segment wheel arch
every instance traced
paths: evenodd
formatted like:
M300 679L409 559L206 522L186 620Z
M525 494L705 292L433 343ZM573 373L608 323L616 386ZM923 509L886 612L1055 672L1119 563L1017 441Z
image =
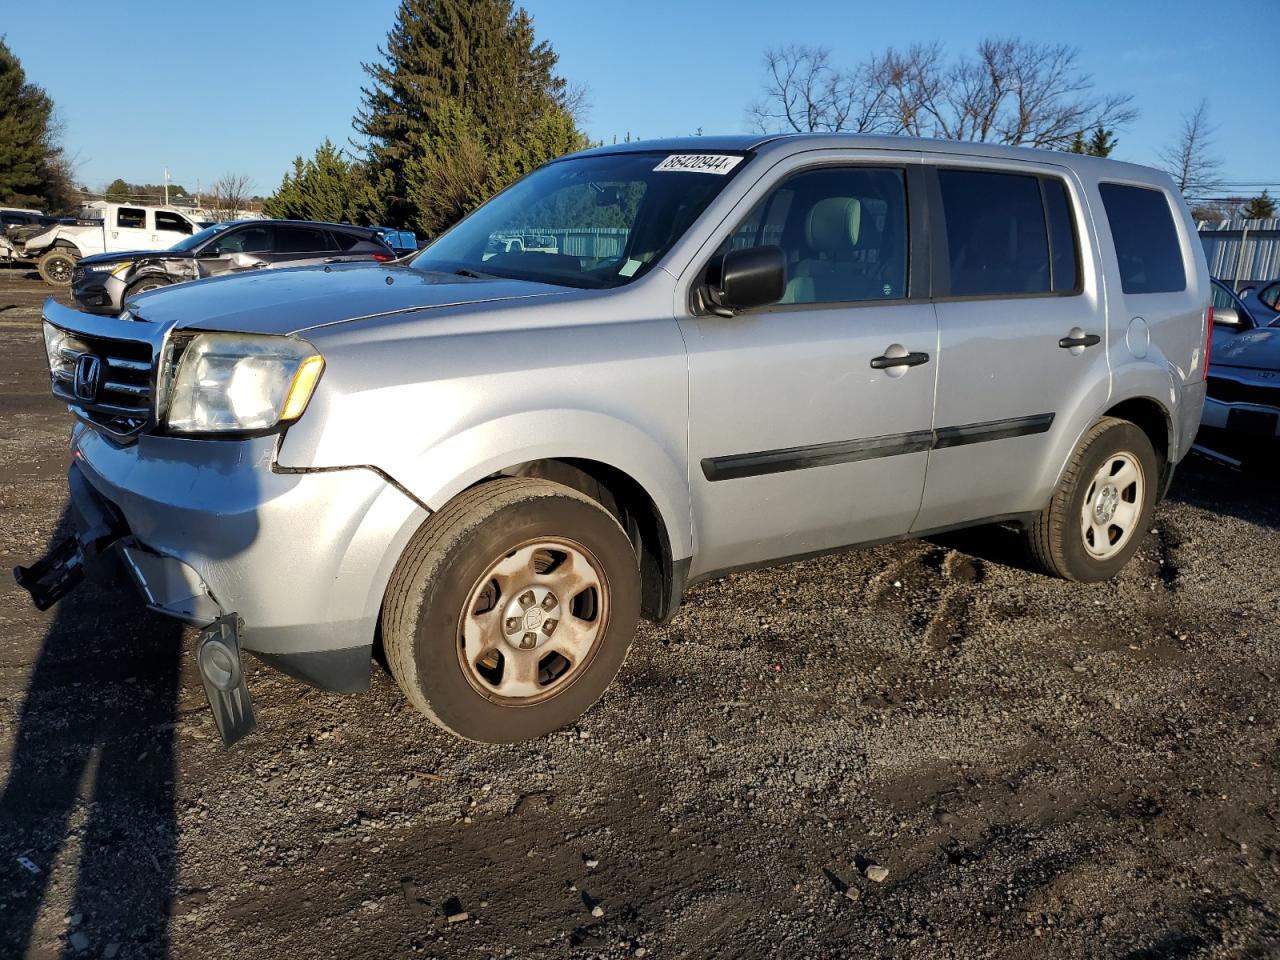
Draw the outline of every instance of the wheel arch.
M1161 474L1158 485L1158 498L1162 499L1172 478L1174 464L1171 460L1171 451L1175 449L1174 422L1169 410L1161 401L1149 396L1135 396L1116 402L1101 415L1125 420L1134 424L1146 434L1159 458Z

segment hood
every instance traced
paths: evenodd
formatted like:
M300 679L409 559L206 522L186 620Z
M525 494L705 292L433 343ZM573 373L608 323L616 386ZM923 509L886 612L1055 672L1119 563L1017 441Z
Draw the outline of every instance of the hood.
M162 250L139 250L133 251L115 252L91 255L77 260L78 264L87 265L116 263L145 258L153 258L169 256L179 257L190 256L184 253Z
M1210 359L1212 367L1227 367L1280 370L1280 327L1263 327L1236 333L1224 342L1220 339L1215 339L1214 348Z
M135 318L171 327L218 331L278 334L298 333L319 326L401 312L486 302L550 297L573 292L562 287L510 279L475 279L366 262L341 265L265 270L177 285L140 295L127 302Z

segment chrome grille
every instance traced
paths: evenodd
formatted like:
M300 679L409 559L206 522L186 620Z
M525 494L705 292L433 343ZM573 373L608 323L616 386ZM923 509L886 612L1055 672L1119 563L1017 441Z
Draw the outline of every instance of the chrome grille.
M154 386L152 349L148 342L114 339L67 331L58 351L58 358L51 370L52 392L84 417L118 437L132 436L147 427L152 421L154 409L153 398Z

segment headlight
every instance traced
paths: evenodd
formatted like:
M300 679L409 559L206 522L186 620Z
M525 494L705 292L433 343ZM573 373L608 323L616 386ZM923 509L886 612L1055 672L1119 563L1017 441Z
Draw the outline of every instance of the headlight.
M171 431L186 433L225 433L269 430L302 416L325 362L311 344L293 337L231 334L199 334L186 345L168 391L169 402L166 423Z
M61 351L64 346L70 346L73 341L71 335L49 323L45 320L42 324L48 364L51 372L68 367L68 362L62 358Z
M111 276L119 276L129 270L133 266L132 262L127 261L117 265L110 270Z
M128 261L121 263L93 264L87 267L90 272L97 273L110 273L114 274L129 268L132 264Z

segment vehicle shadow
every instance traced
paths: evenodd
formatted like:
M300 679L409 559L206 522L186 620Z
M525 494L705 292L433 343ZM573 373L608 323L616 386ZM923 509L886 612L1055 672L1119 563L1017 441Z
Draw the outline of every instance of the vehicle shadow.
M56 948L62 918L47 916L36 943L36 924L56 871L76 871L62 946L64 955L166 956L176 868L175 727L183 636L180 623L149 613L129 590L104 591L87 582L59 604L34 666L19 717L7 778L0 796L0 862L7 878L0 900L0 957L23 957L33 945L42 954Z
M1280 528L1280 499L1276 491L1277 472L1256 469L1243 471L1231 468L1192 453L1179 467L1168 499L1215 513L1234 517L1267 527Z

